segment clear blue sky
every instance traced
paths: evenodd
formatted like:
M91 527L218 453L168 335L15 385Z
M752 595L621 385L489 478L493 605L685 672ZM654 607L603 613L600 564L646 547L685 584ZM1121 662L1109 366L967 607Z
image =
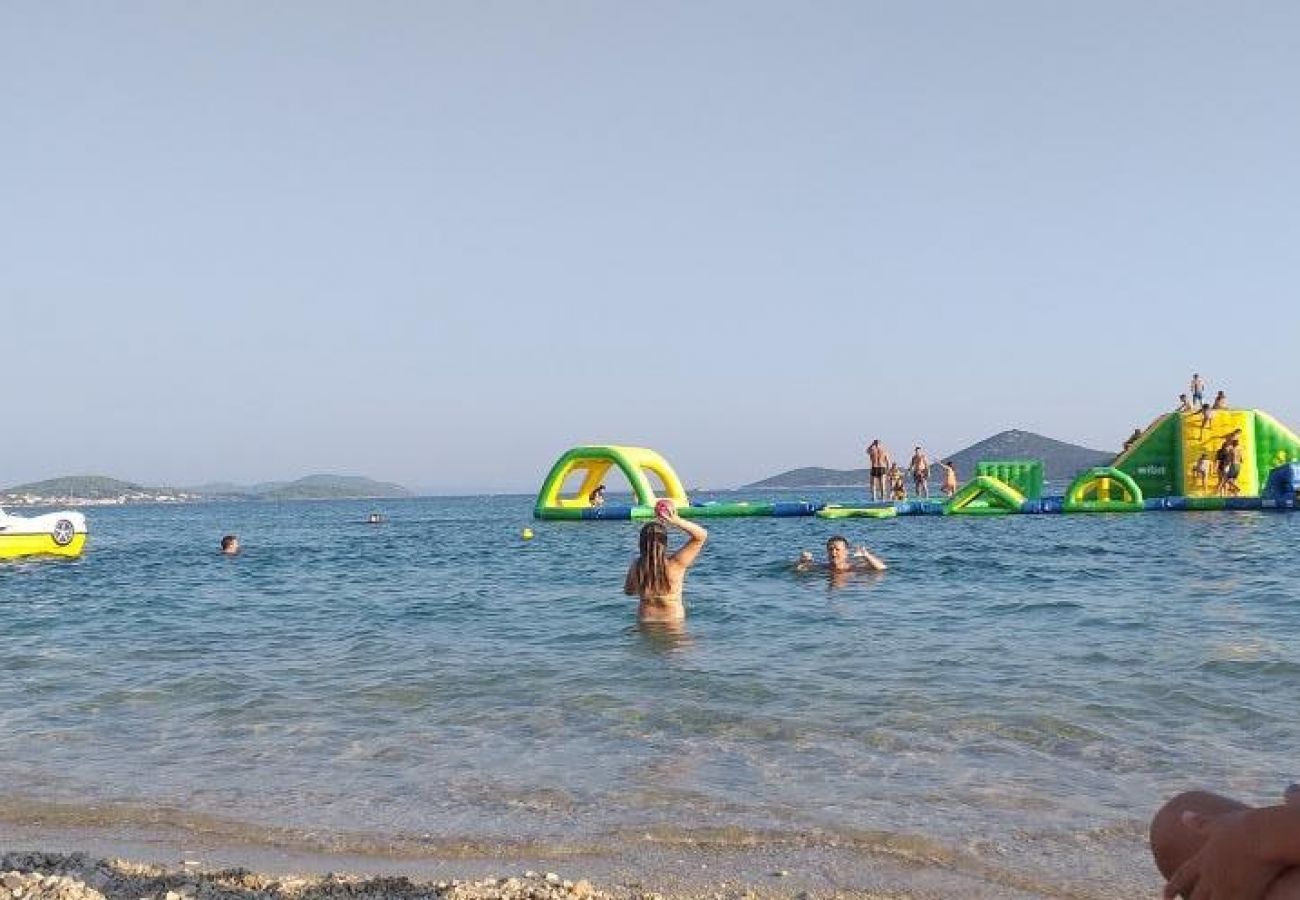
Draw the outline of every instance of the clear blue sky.
M171 485L347 472L445 490L533 490L558 452L582 441L637 443L660 449L691 485L732 486L799 465L858 466L869 438L946 453L1010 426L1106 449L1171 405L1195 368L1239 405L1261 407L1300 427L1296 250L1300 245L1300 6L1290 2L1234 3L565 2L15 2L0 5L0 346L6 372L0 484L86 471Z

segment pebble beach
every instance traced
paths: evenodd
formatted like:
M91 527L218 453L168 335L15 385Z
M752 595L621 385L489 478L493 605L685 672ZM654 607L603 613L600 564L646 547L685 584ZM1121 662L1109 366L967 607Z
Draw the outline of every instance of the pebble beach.
M625 882L604 886L582 878L575 881L553 872L524 871L520 874L472 879L417 879L393 875L315 874L275 875L236 868L205 870L195 864L170 867L115 858L95 858L83 853L8 852L0 860L0 900L758 900L763 897L810 898L811 891L767 889L724 882L692 890ZM823 895L867 900L900 900L921 896L908 893L843 890ZM772 872L778 878L788 873Z

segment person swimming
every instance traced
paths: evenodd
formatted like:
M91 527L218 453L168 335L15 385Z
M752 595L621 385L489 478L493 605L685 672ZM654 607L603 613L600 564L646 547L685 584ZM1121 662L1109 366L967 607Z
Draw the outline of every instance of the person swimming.
M684 620L683 586L686 570L694 563L708 536L704 528L679 516L671 503L661 500L656 506L656 520L643 526L639 536L639 554L628 570L624 587L625 594L639 596L638 619L644 623ZM674 553L668 555L668 525L681 530L688 536L687 542Z
M884 572L888 567L885 562L861 545L851 551L848 539L841 535L834 535L826 541L826 563L820 568L833 574L844 574L854 572ZM801 572L812 571L817 568L811 552L804 550L794 565L795 571Z

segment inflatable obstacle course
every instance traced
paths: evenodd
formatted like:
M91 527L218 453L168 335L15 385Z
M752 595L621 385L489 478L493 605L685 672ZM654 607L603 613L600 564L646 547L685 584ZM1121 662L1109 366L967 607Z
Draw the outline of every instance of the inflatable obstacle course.
M1285 463L1276 467L1270 472L1264 489L1261 496L1264 506L1271 508L1295 508L1300 491L1300 463Z
M654 518L654 504L661 499L671 500L683 518L705 518L751 516L810 516L819 507L802 501L691 503L679 477L671 465L657 452L644 448L619 445L584 445L567 451L554 463L545 480L534 507L534 518L552 520L621 520ZM635 504L592 503L593 493L613 470L619 471L632 488Z
M954 494L943 506L943 515L999 515L1020 512L1026 498L1012 486L994 477L985 475L978 475Z
M1242 495L1257 495L1259 491L1259 480L1255 446L1253 411L1235 410L1216 410L1209 426L1203 428L1200 413L1180 414L1179 472L1182 481L1179 493L1188 497L1216 496L1216 479L1210 476L1204 487L1197 485L1193 476L1193 468L1203 453L1211 468L1218 450L1230 436L1237 436L1241 445L1242 465L1237 481Z
M828 504L815 512L818 517L828 519L859 518L891 518L899 515L899 510L896 505L892 504L880 506L843 506L835 504Z
M1200 499L1218 500L1217 481L1213 473L1215 454L1231 434L1237 433L1242 462L1237 480L1240 497L1257 497L1261 486L1261 475L1288 461L1300 460L1300 437L1266 413L1253 409L1213 409L1211 423L1203 429L1201 412L1171 413L1158 417L1112 465L1131 477L1147 498L1185 497L1190 501ZM1203 488L1193 476L1193 468L1203 452L1207 457L1212 472ZM1223 508L1214 504L1191 503L1187 508Z
M975 476L991 476L1014 489L1024 498L1036 500L1042 496L1044 481L1044 466L1040 460L1014 460L996 461L981 461L976 464Z
M686 518L819 516L826 519L871 518L933 514L983 516L1029 513L1131 512L1144 510L1292 509L1300 505L1300 437L1266 413L1253 409L1220 409L1204 427L1201 412L1164 414L1156 418L1110 466L1086 470L1073 480L1064 496L1043 496L1045 470L1039 460L990 460L977 463L975 478L946 500L917 498L890 503L817 503L805 501L746 501L691 503L675 471L660 454L648 449L618 445L584 445L565 452L549 470L533 510L537 519L651 519L657 499L670 498ZM1241 464L1236 480L1238 495L1222 496L1214 470L1215 455L1230 437L1235 437ZM635 501L631 504L593 503L591 494L616 470L626 479ZM1203 453L1209 461L1210 474L1203 486L1194 475L1194 466Z
M1135 512L1145 510L1144 498L1141 489L1130 476L1113 467L1097 467L1085 471L1074 479L1066 493L1063 505L1063 512Z
M685 490L675 471L659 453L645 448L614 445L590 445L576 447L562 454L552 467L544 482L535 506L535 517L544 519L620 518L653 517L653 506L658 499L670 499L676 506L685 507L689 502ZM617 468L632 488L637 507L649 508L634 515L631 507L610 507L592 504L591 495L604 481L611 468ZM655 478L663 488L662 495L656 495L650 476ZM628 511L623 515L600 515L606 511L612 513L619 509Z

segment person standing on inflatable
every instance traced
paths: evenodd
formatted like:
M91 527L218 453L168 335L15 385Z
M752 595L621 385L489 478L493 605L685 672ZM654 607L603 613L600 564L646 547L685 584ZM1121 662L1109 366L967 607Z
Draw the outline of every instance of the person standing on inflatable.
M891 461L890 455L879 439L874 439L866 449L866 453L869 459L870 469L870 493L873 501L888 499L888 494L885 480Z
M680 517L670 500L659 500L655 507L656 520L643 526L639 538L639 555L629 568L624 585L625 594L639 596L638 619L643 622L677 622L684 619L683 586L686 571L695 561L708 537L707 531L698 525ZM679 529L689 537L685 545L669 556L668 549L668 526Z
M912 476L916 495L922 498L929 498L928 481L930 470L930 464L927 456L921 447L917 446L914 450L914 454L910 462L909 468Z
M954 465L951 460L944 460L939 463L943 470L943 481L941 490L945 497L951 497L957 492L957 477Z

